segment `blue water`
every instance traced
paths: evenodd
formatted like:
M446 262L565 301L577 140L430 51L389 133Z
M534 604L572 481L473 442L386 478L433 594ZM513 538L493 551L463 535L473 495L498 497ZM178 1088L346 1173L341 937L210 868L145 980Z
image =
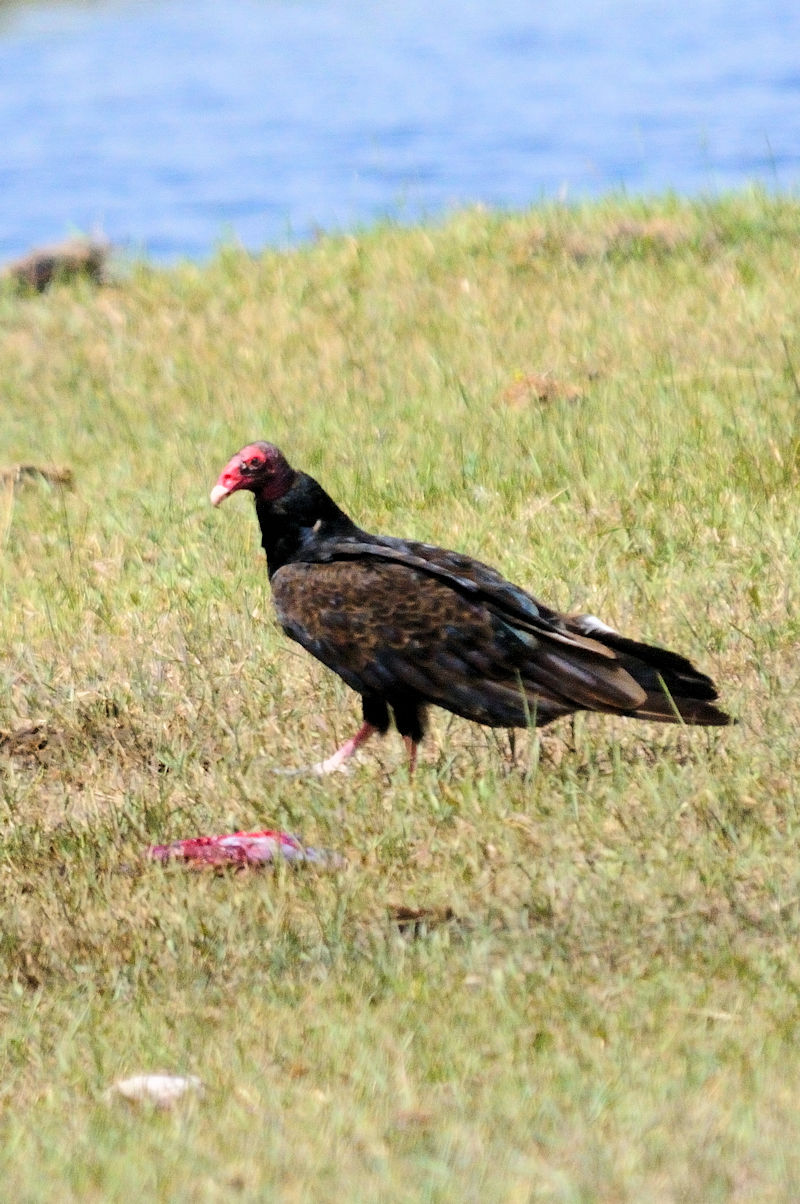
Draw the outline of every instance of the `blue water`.
M402 221L440 215L465 202L519 208L543 198L574 198L615 192L708 194L758 181L772 189L796 190L800 174L800 3L792 0L563 0L557 5L516 0L190 0L120 0L106 3L4 5L0 10L0 260L76 230L102 230L114 241L161 260L206 257L219 242L235 238L251 249L307 237L317 229L349 229L387 215Z

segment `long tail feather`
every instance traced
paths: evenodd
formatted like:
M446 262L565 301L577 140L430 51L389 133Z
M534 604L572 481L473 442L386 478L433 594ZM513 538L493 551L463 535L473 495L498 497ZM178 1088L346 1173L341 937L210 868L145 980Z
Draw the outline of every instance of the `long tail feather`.
M616 652L623 667L646 692L646 700L628 712L634 717L660 722L713 726L723 726L732 723L730 716L712 704L719 694L712 679L700 671L686 658L670 650L624 637L589 614L569 617L570 628L603 644Z
M634 717L658 722L705 726L726 726L734 722L728 714L708 701L689 698L674 697L662 691L661 694L649 693L644 704L631 713Z

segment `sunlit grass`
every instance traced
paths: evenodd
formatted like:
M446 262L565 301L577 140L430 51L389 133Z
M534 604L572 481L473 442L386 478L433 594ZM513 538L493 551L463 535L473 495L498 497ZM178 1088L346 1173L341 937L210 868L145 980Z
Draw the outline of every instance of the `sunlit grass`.
M33 480L0 489L2 636L0 727L2 1101L0 1169L9 1200L323 1200L551 1201L793 1200L800 1192L797 1128L800 889L797 850L800 600L800 204L756 194L708 204L624 202L506 216L466 211L439 228L371 230L283 254L222 251L208 267L131 268L114 287L60 286L40 298L0 291L0 464L65 464L75 473L73 491ZM436 541L480 555L557 607L590 610L628 632L680 649L716 678L739 726L721 731L667 729L585 716L516 742L438 714L412 785L396 735L365 752L352 776L323 781L280 777L272 769L314 762L358 722L357 699L276 630L252 507L241 497L214 513L206 495L230 453L258 436L275 441L367 528ZM280 826L349 857L347 870L209 876L143 862L146 844L208 831ZM117 1076L154 1069L200 1074L208 1094L169 1115L109 1105L103 1091ZM401 928L390 916L393 905L431 910L431 921Z

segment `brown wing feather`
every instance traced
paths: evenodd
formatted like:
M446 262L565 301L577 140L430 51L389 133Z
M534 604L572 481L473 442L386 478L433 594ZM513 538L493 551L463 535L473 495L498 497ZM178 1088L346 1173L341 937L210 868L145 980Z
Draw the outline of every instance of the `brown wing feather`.
M482 723L510 726L545 720L580 707L608 711L631 711L644 701L645 693L608 648L580 634L553 630L548 622L512 625L481 601L469 597L428 573L401 563L348 561L287 564L276 572L271 581L279 620L287 632L361 694L377 693L390 700L411 695Z

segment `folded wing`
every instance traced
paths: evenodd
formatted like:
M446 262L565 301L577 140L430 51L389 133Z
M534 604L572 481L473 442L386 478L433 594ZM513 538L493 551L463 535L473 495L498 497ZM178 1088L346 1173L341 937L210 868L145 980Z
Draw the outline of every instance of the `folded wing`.
M451 585L440 576L400 563L376 559L368 562L348 560L285 565L273 578L272 587L279 618L286 632L363 695L379 695L391 703L411 697L446 708L466 718L488 725L519 726L542 722L576 709L631 712L644 702L647 694L609 649L577 632L558 631L549 620L536 614L533 602L523 620L512 621L480 596Z

